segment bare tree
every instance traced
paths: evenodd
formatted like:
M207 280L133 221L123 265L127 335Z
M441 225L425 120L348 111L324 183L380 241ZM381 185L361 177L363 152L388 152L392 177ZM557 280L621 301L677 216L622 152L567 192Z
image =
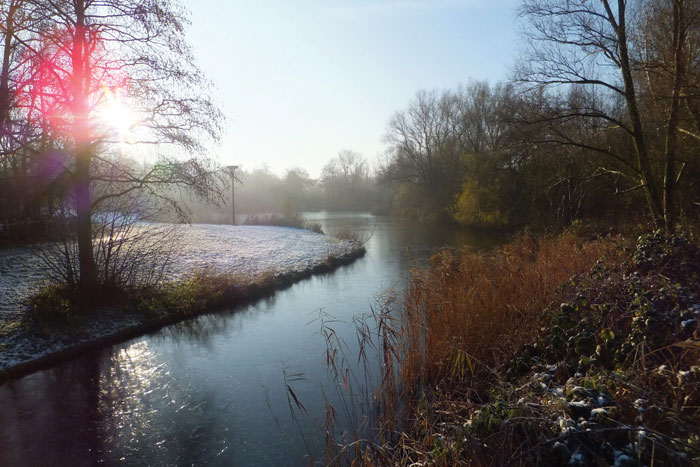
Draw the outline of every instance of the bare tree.
M700 3L693 0L654 0L649 3L644 15L636 42L642 45L638 49L636 58L641 65L640 86L648 96L649 106L661 118L654 122L656 126L663 128L662 145L658 150L662 153L663 167L663 210L666 227L675 224L677 215L676 190L679 179L688 163L688 142L697 145L697 136L688 130L697 120L697 114L692 113L700 103L700 96L694 86L697 82L700 62L698 54L698 42L700 38Z
M453 186L461 181L462 170L460 160L460 152L454 131L455 101L449 92L440 94L436 91L419 91L406 110L395 113L389 123L385 140L390 146L391 158L390 163L385 168L385 175L392 179L414 184L427 190L440 191L447 186Z
M70 165L74 189L73 201L77 215L77 235L80 288L85 292L98 279L92 240L92 214L103 203L140 191L167 200L166 187L173 184L188 187L203 197L215 194L217 185L205 159L190 156L205 153L205 141L218 137L221 114L206 95L207 82L196 67L183 37L187 20L184 10L175 0L148 2L140 0L37 0L46 16L34 31L40 44L28 48L25 101L40 104L30 107L29 120L43 121L65 137L65 146L73 156ZM117 145L126 143L148 145L153 155L161 155L158 163L144 169L130 164L121 164ZM131 114L138 116L128 128L115 128L103 113L106 106L121 98ZM172 155L179 153L190 157L184 161ZM125 140L125 129L129 132L129 141Z
M24 221L28 223L30 204L28 200L37 198L35 190L36 183L29 183L29 173L31 169L31 160L35 154L32 145L38 138L40 131L33 129L23 121L16 97L18 82L18 70L22 65L22 57L32 39L29 32L41 19L41 13L27 0L12 0L0 4L0 45L2 53L0 67L0 196L1 201L0 216L6 226L12 221L18 221L20 217L24 217Z
M550 132L541 140L578 148L604 155L614 166L600 169L631 181L629 189L642 188L653 221L670 231L674 227L677 207L673 197L684 166L678 164L679 127L678 120L683 85L688 79L688 58L697 52L691 52L688 34L691 23L697 20L697 2L690 0L616 0L524 0L519 13L529 22L525 33L529 47L517 71L518 82L549 90L555 101L560 96L559 102L528 123L550 122ZM642 78L653 69L649 61L641 60L645 44L640 41L644 27L645 14L659 6L673 11L669 34L663 40L670 40L671 55L663 59L667 72L664 86L653 89L643 87ZM664 119L666 147L660 151L652 141L658 137L653 114L644 112L647 93L656 94L657 102L661 102ZM590 130L586 138L563 131L557 122L573 120L580 122ZM562 88L579 87L587 98L564 102ZM610 145L610 136L627 138L632 145L631 158L624 145Z
M383 169L384 176L404 186L411 185L422 193L422 198L431 198L428 209L448 212L467 176L480 174L468 174L469 170L478 171L482 163L473 163L478 159L496 167L501 163L500 154L505 149L508 126L501 116L503 106L511 95L511 87L504 85L489 86L486 82L474 81L453 91L419 91L406 110L396 113L390 121L385 139L389 146L389 158ZM414 196L409 196L413 201L417 201Z
M325 195L325 207L332 209L366 209L372 205L374 194L374 182L366 160L360 153L347 149L343 149L323 166L319 184Z

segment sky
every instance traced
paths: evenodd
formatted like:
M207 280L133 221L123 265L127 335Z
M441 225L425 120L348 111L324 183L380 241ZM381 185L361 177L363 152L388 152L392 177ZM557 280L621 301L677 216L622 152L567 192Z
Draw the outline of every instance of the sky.
M288 168L301 167L317 178L324 163L346 148L364 155L373 167L386 148L383 139L388 122L394 112L405 108L419 89L451 89L472 79L494 82L506 79L517 49L515 0L185 0L192 24L187 35L201 69L214 84L213 96L226 116L224 136L214 154L222 165L236 164L247 170L267 164L273 172L282 175Z

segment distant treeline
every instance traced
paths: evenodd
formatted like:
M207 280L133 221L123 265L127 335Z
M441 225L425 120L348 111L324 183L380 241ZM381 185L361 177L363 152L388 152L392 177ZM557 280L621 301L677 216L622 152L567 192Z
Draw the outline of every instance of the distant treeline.
M280 213L284 214L311 211L327 210L336 211L371 211L377 213L388 213L390 209L387 203L390 197L364 157L358 153L350 150L343 150L324 165L319 179L312 178L305 169L297 167L288 169L283 176L276 175L266 165L252 170L244 167L236 171L235 198L236 218L242 223L250 214ZM231 221L231 195L229 187L222 204L217 205L189 200L184 201L192 210L194 222L227 223Z

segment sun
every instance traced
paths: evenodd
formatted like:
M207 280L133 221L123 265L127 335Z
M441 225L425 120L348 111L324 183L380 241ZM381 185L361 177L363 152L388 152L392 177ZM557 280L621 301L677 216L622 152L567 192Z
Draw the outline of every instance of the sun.
M138 123L137 116L122 99L120 89L116 88L112 90L106 87L105 92L105 99L98 112L99 118L105 126L115 131L119 138L119 142L128 143L134 126Z

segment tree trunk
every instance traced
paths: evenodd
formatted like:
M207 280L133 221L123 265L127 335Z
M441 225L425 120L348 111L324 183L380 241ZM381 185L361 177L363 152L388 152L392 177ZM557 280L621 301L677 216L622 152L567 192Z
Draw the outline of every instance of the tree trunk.
M73 128L75 147L76 166L74 178L77 221L78 256L80 273L79 286L81 297L87 298L97 279L96 267L92 242L92 225L91 221L92 203L91 181L90 176L91 154L89 136L87 92L87 81L90 77L88 62L90 58L86 53L87 47L87 41L85 23L85 0L79 0L74 3L76 16L72 56L72 69L73 111L74 121Z
M94 257L92 241L92 231L91 214L92 198L89 167L90 167L90 152L84 147L87 145L81 144L81 148L76 150L75 194L76 198L78 251L79 261L80 278L79 282L81 291L81 295L86 296L96 281L96 267Z
M684 17L684 0L675 0L673 4L673 14L672 27L674 58L673 81L671 104L667 125L664 161L665 161L664 174L664 196L663 200L664 216L664 226L667 234L673 232L676 222L676 205L674 197L676 184L676 177L675 164L677 145L678 122L680 106L682 81L685 73L684 50L687 30Z
M14 17L17 7L13 2L9 7L5 27L5 35L3 49L2 68L0 72L0 128L3 128L9 117L10 100L9 81L10 60L12 51L12 43L14 36Z
M616 31L620 58L620 66L624 84L624 96L632 126L633 143L636 155L641 184L643 187L648 206L655 226L659 227L663 218L662 213L662 205L655 179L652 171L640 116L629 57L626 30L626 2L618 0L618 11L619 25L615 20L608 6L609 20Z

